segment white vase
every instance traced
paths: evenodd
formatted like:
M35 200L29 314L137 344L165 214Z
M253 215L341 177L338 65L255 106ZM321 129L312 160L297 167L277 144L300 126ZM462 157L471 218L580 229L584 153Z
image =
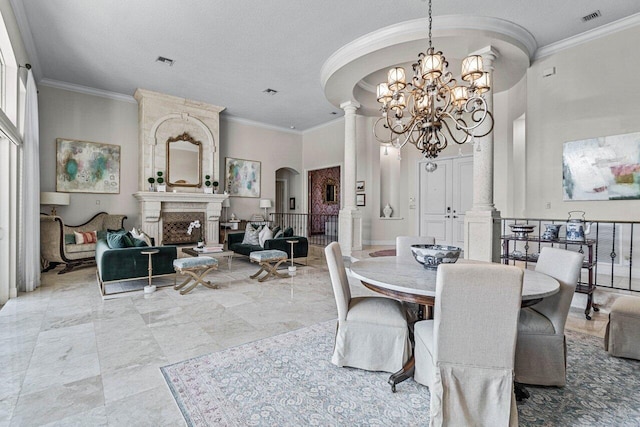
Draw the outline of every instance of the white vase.
M393 208L387 203L383 210L384 217L386 218L390 218L392 214L393 210Z
M213 189L209 187L205 187L204 189L204 193L207 194L213 194Z
M158 184L156 188L156 191L159 192L166 192L166 185L164 184Z

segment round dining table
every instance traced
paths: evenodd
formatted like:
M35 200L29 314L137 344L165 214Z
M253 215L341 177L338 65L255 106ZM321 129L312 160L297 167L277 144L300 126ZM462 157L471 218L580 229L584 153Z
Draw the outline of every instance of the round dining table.
M429 313L426 317L431 317L431 310L435 302L437 270L425 268L412 258L398 257L378 257L359 260L351 263L350 269L352 276L360 280L364 286L371 290L391 298L403 301L416 303L420 305L419 317L423 319L423 313ZM524 269L524 273L522 293L522 307L530 306L558 292L560 286L558 281L550 276L532 270ZM391 375L388 381L394 393L398 384L413 375L414 360L413 355L401 370ZM527 391L520 385L516 383L516 396L518 400L528 397ZM482 263L484 262L460 259L457 263Z
M364 286L374 291L398 300L429 306L433 305L435 298L437 270L427 269L412 258L398 257L378 257L359 260L351 263L350 271L354 277L360 280ZM557 280L545 274L525 269L524 274L522 294L523 306L532 305L545 297L553 295L559 291L559 284ZM460 259L457 263L482 263L484 262Z

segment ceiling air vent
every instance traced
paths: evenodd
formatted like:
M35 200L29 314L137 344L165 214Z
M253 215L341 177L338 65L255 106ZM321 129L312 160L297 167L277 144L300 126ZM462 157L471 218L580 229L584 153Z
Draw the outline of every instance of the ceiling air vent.
M581 18L583 22L587 22L597 18L601 16L601 12L598 10L595 11Z
M268 95L274 95L278 93L278 91L270 88L266 88L268 89L263 90L263 94L264 93Z
M156 60L156 62L158 62L171 66L173 66L175 61L166 57L158 56Z

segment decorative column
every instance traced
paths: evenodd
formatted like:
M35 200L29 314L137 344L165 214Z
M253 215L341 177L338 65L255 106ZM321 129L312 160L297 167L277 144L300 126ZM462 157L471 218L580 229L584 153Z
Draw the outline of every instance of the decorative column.
M495 209L493 197L493 151L494 135L493 131L488 135L482 138L476 138L473 154L474 156L473 173L474 181L472 210L465 213L465 258L477 260L499 262L500 258L500 212ZM484 68L489 73L491 88L484 96L487 103L487 108L493 115L493 88L495 84L493 79L494 61L498 58L499 54L495 48L489 46L473 54L482 55Z
M349 101L341 104L340 106L345 112L345 135L344 168L344 180L343 187L344 203L339 213L339 234L338 239L343 255L350 256L353 250L362 250L362 217L361 213L356 206L356 118L356 111L361 105L354 101Z

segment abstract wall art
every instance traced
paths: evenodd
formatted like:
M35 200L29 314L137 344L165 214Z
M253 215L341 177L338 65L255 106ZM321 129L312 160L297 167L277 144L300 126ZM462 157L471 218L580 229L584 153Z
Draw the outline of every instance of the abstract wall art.
M101 193L120 194L120 146L116 145L58 138L56 142L57 146L56 157L56 190L60 192Z
M563 182L564 200L609 200L640 199L640 133L626 134L566 142L563 147Z
M226 189L230 196L243 197L260 197L261 187L261 161L255 161L231 158L225 158Z

